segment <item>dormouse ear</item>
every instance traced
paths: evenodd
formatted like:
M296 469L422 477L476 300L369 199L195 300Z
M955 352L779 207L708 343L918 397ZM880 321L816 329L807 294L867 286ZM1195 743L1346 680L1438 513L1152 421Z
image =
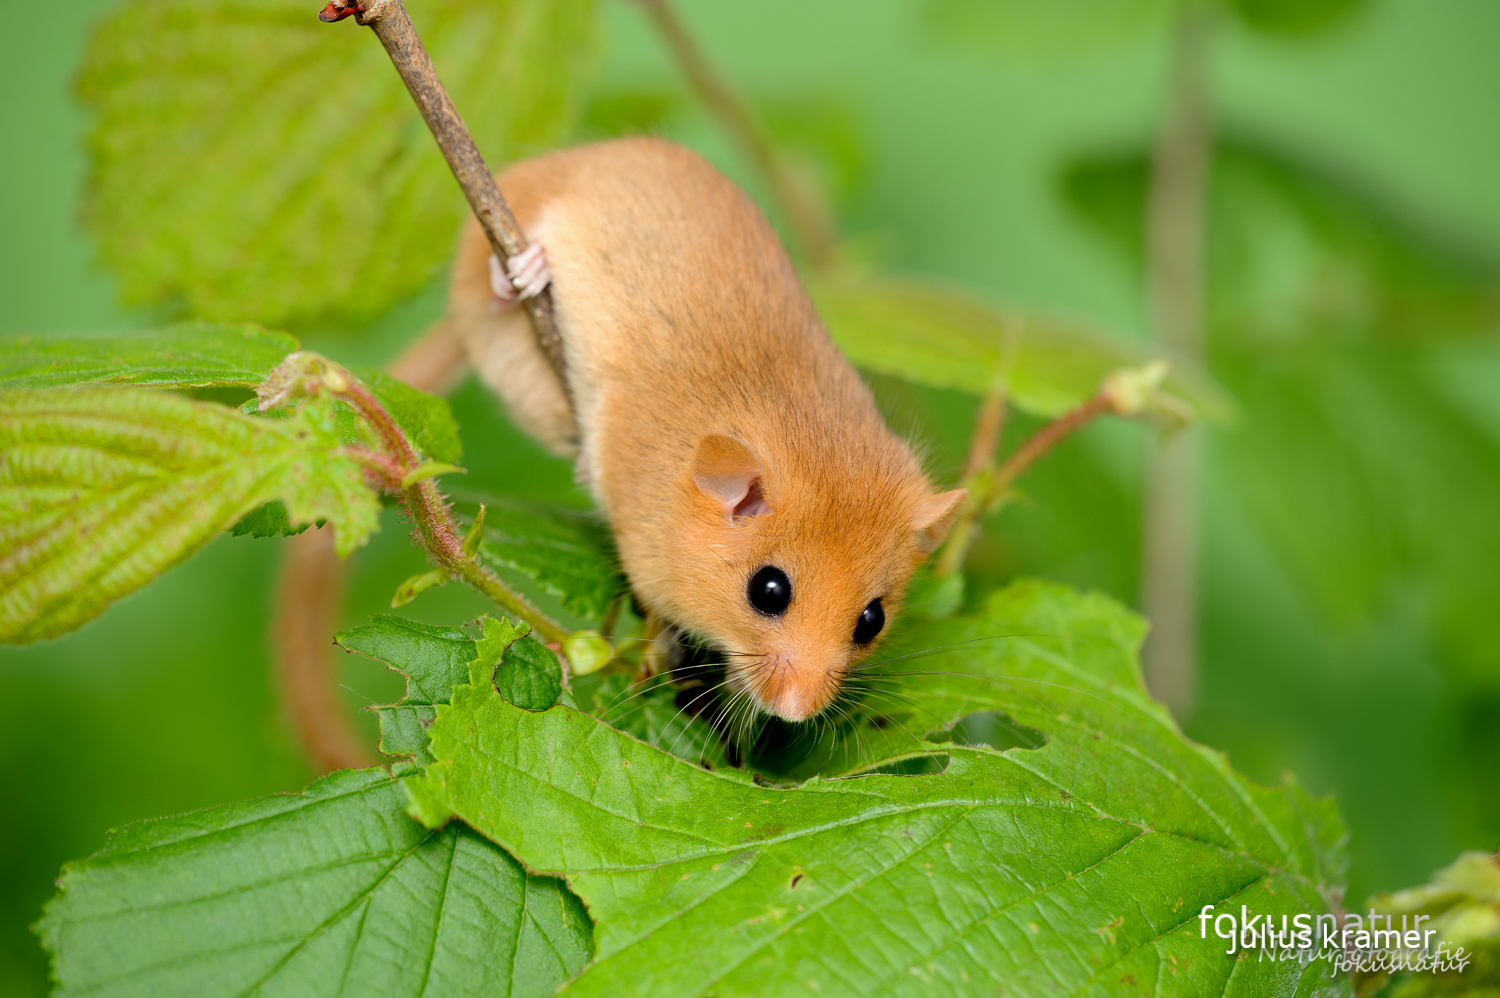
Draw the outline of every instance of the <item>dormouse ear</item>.
M917 505L912 518L911 526L919 549L926 553L934 551L941 543L950 528L957 513L969 495L966 489L956 489L946 492L928 496Z
M740 519L770 512L771 508L765 499L763 489L764 473L762 465L753 451L739 440L723 435L709 435L699 441L694 460L693 480L700 490L722 507L726 522L731 524Z

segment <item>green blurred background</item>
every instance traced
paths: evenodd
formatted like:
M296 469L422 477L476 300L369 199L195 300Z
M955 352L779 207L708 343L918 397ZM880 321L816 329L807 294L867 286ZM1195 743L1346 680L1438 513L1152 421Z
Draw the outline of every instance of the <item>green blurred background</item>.
M1213 101L1220 143L1209 199L1209 368L1241 405L1239 422L1210 430L1202 491L1201 695L1186 730L1264 782L1289 769L1316 791L1337 794L1353 835L1349 898L1421 881L1463 849L1500 847L1500 345L1500 6L1489 0L1370 0L1318 32L1276 34L1225 19L1214 42ZM1162 106L1168 38L1147 28L1055 47L1010 36L982 0L835 0L734 5L696 0L681 7L708 51L790 147L806 147L830 186L841 228L895 269L943 276L1014 302L1089 316L1130 336L1145 335L1141 237L1145 164ZM69 638L0 655L0 994L43 994L46 964L28 932L62 862L98 849L108 828L137 819L300 786L310 775L281 716L267 662L267 609L281 541L224 538ZM0 74L0 333L141 327L155 317L121 309L77 222L86 118L69 83L90 25L109 0L46 5L4 0ZM1119 423L1089 428L1025 480L1026 500L998 516L970 562L976 587L1036 573L1137 600L1142 431ZM648 109L651 128L693 145L754 189L751 174L681 86L673 65L637 8L612 0L604 5L608 51L584 129L614 130L622 108ZM472 381L454 395L471 486L586 505L564 467L515 432ZM874 378L891 419L927 445L934 473L951 481L961 461L975 400ZM350 363L381 363L441 312L442 289L434 286L364 329L293 329L308 343ZM396 584L422 562L391 515L381 535L357 555L348 621L382 610ZM343 676L350 707L393 698L398 688L370 662L349 658ZM450 623L478 612L479 601L450 586L407 607L413 617Z

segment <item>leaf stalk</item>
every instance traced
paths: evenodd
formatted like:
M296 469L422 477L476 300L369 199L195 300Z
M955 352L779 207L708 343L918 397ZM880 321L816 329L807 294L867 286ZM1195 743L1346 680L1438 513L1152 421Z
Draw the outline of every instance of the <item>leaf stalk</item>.
M481 564L460 536L447 504L432 477L422 477L399 488L399 483L409 480L424 463L390 415L368 389L356 379L340 371L337 377L324 376L322 383L331 390L342 376L345 391L335 393L349 402L373 429L398 466L395 478L402 501L414 521L422 545L442 568L482 593L507 612L523 620L548 641L564 642L570 633Z

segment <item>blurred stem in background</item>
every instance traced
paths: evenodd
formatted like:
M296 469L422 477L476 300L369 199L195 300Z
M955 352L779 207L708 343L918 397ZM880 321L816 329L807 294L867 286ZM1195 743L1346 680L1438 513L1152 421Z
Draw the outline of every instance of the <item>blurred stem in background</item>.
M834 262L838 239L829 211L818 195L792 170L750 110L709 61L668 0L637 0L666 44L685 79L766 184L811 266L822 271Z
M1213 140L1210 114L1209 71L1212 16L1204 6L1190 0L1182 5L1175 24L1167 99L1152 166L1147 213L1147 294L1152 329L1171 355L1196 365L1203 356L1203 258L1206 190ZM1147 464L1143 503L1141 605L1152 626L1143 652L1147 687L1180 719L1192 714L1197 690L1197 598L1199 431L1189 426L1172 437L1153 441Z

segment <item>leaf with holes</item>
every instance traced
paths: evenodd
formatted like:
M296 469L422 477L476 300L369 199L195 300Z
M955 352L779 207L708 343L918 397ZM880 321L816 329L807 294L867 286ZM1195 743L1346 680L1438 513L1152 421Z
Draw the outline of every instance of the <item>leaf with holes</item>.
M98 23L84 57L78 88L95 117L88 143L91 166L84 217L127 302L167 303L208 319L253 317L270 323L335 311L353 317L374 315L426 285L450 255L465 203L385 52L369 32L351 23L323 25L303 0L264 0L248 7L230 0L129 0ZM488 162L497 165L555 144L565 136L597 54L595 0L409 0L408 8L434 63Z
M588 913L559 880L529 874L502 850L457 822L429 832L405 816L406 793L382 770L342 771L311 784L304 792L223 806L184 816L137 823L113 833L100 853L64 868L59 893L47 906L37 930L53 955L57 995L209 998L257 993L313 997L345 995L547 996L588 958L592 947Z
M220 405L143 389L82 387L0 393L0 641L22 643L63 634L97 615L111 602L141 586L264 503L281 499L293 525L323 520L335 525L339 553L348 554L377 528L378 501L357 463L341 449L334 402L324 398L311 400L281 420L257 419Z
M76 336L45 336L29 335L0 338L0 390L15 388L43 388L90 383L166 388L221 386L254 387L287 355L299 348L296 338L251 324L221 325L206 323L183 323L129 334L95 334Z
M1100 335L1080 323L1051 316L999 308L986 301L940 285L911 279L844 277L820 280L810 288L835 341L857 367L930 386L984 395L1001 379L1013 406L1035 415L1054 418L1091 397L1109 372L1146 363L1152 355L1139 345ZM1163 388L1205 419L1224 419L1233 411L1232 402L1201 373L1176 365Z
M1226 953L1223 939L1201 937L1199 915L1206 905L1264 916L1328 913L1342 871L1342 831L1332 805L1311 800L1293 784L1262 788L1233 772L1220 755L1191 744L1142 690L1135 658L1143 624L1114 602L1033 583L1002 592L977 616L932 625L922 640L950 646L947 672L975 672L974 677L932 677L940 718L981 705L1000 709L1047 739L1042 747L1001 749L955 742L915 747L941 759L941 772L920 776L867 775L780 788L755 785L738 772L710 772L631 738L565 705L537 714L508 703L485 681L457 687L428 730L434 763L410 783L414 813L434 824L456 814L535 871L564 876L595 918L597 957L567 988L568 994L616 994L622 981L650 995L961 994L1238 995L1352 994L1327 964L1242 960ZM1020 642L993 673L996 636Z

